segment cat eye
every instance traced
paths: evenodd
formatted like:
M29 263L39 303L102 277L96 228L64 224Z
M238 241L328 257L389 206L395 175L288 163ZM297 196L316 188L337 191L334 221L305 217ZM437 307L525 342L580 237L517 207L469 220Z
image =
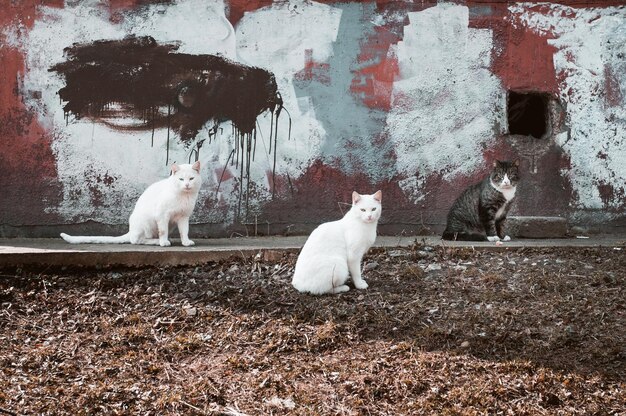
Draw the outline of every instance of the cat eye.
M364 212L367 210L363 208L362 209L361 207L361 211Z
M375 211L376 209L376 207L375 207L371 209L373 210L371 211Z
M179 178L180 182L181 181L185 180L183 178Z
M194 179L194 177L190 177L189 179L190 181Z

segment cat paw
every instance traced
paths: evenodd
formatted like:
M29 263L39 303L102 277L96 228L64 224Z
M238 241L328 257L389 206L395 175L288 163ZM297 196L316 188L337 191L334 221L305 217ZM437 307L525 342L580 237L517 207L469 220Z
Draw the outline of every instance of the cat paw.
M507 235L501 240L504 241L511 241L511 237Z
M366 289L369 287L368 283L363 280L362 280L358 282L354 282L355 287L358 289Z
M501 239L497 236L487 236L488 241L493 242L501 241L499 240Z
M195 245L194 241L190 240L184 240L186 241L182 241L182 245L186 247Z
M171 242L167 240L163 241L159 241L159 245L162 247L167 247L171 246Z

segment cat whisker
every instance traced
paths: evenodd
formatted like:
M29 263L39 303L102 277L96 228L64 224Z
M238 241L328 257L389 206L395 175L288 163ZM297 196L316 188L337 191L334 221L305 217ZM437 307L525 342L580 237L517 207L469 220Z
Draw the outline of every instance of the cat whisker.
M344 212L341 206L341 205L352 206L352 204L347 203L338 201L337 203L339 207L341 214L344 215Z

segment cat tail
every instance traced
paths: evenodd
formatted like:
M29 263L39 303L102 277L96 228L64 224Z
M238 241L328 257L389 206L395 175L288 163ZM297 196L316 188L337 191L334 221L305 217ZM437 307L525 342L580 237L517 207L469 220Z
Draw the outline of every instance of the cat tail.
M60 235L66 242L73 244L88 243L113 244L117 244L130 243L130 232L120 236L71 236L62 232Z
M487 241L486 235L476 232L469 231L459 232L454 232L446 230L442 235L442 239L446 240L459 241Z

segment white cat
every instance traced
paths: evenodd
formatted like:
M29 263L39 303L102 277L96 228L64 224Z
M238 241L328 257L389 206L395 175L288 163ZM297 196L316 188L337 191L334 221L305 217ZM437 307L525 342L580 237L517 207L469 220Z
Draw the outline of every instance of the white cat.
M314 294L339 293L349 291L349 286L345 284L350 275L356 288L365 289L369 286L363 279L361 273L361 259L375 241L377 224L380 217L382 208L381 204L382 196L381 190L372 195L360 195L354 191L352 195L353 205L341 220L321 224L310 235L300 253L296 263L292 284L299 292L306 292Z
M172 174L166 179L161 180L149 186L139 198L129 219L129 232L121 236L71 236L64 233L60 234L63 239L70 243L125 243L170 246L171 244L168 238L169 229L176 223L183 246L190 246L195 244L188 236L189 220L195 206L202 180L200 172L200 162L192 164L173 164L171 168Z

